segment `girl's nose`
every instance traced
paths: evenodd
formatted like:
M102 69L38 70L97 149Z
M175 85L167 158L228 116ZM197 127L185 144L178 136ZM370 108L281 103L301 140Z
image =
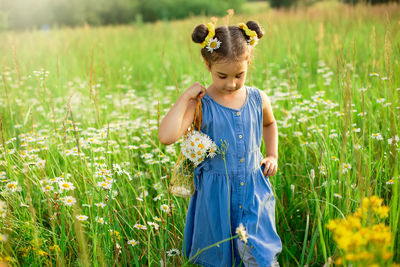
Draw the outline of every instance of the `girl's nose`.
M229 82L228 80L227 87L227 88L231 89L235 89L236 85L235 81L234 80L230 80Z

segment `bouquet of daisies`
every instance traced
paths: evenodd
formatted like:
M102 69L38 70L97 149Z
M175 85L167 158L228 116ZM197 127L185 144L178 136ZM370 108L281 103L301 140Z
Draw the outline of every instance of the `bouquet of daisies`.
M181 151L174 167L169 188L169 190L172 194L183 197L190 197L194 192L194 177L193 170L207 157L213 158L216 155L217 147L215 143L207 135L194 129L200 129L201 122L201 101L199 101L196 110L194 125L191 129L187 131L183 138L181 145ZM199 112L200 116L198 116Z
M189 132L184 136L184 140L181 144L181 150L184 156L193 163L195 167L203 161L205 157L213 158L216 154L217 147L215 143L211 140L209 136L201 132L193 130Z

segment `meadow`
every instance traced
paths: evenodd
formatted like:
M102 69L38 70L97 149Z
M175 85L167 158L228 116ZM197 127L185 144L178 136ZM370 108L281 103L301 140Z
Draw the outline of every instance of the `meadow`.
M54 29L47 31L0 32L0 258L12 266L172 266L189 265L181 251L186 211L189 200L169 194L168 189L170 175L179 151L179 143L168 146L161 145L157 139L159 121L182 92L195 81L207 85L212 80L201 59L199 45L192 42L190 36L195 25L208 22L210 18L194 17L180 21L161 21L156 23L94 28L90 26ZM220 17L216 25L233 24L254 20L260 21L266 34L258 43L246 83L264 90L270 98L279 129L279 172L270 180L275 192L277 229L284 245L279 259L281 266L332 266L333 262L356 266L394 266L400 259L399 221L400 217L400 124L400 5L394 3L382 6L321 5L289 10L267 10L261 13ZM360 206L377 203L379 216L368 215L362 221L365 232L356 233L359 246L352 246L352 257L347 249L353 244L349 236L337 239L331 230L335 228L332 219L342 219L355 213ZM379 236L381 229L390 229Z

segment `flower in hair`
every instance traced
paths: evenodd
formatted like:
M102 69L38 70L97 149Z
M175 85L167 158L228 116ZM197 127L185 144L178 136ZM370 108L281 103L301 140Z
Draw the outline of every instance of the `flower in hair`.
M208 51L212 53L214 50L219 48L221 44L221 42L216 38L214 38L215 34L215 25L212 23L207 23L206 28L207 26L208 32L208 33L204 41L200 44L202 48L206 47Z
M253 37L249 37L251 38L247 41L249 45L253 46L253 47L257 45L258 41L258 40L257 36Z
M214 38L210 39L206 47L209 52L211 53L215 50L219 48L220 48L221 43L217 38Z
M246 24L242 23L240 23L238 27L241 29L243 29L245 33L249 38L248 43L249 45L254 46L258 43L258 39L257 34L255 31L249 29Z

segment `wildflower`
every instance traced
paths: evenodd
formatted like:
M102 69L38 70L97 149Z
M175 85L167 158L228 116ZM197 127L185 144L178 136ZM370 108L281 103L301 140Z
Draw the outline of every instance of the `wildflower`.
M53 186L49 185L44 185L46 186L42 187L42 190L46 192L54 190Z
M220 48L221 42L216 38L211 38L209 41L207 46L206 47L207 50L211 53L215 50L219 48Z
M106 224L106 223L103 217L97 217L96 216L95 221L101 224Z
M329 138L334 139L332 138L337 138L338 136L338 134L334 133L333 133L329 135Z
M75 189L74 185L70 182L62 181L61 180L58 184L61 190L62 189L66 191L69 191Z
M240 240L244 242L245 243L247 243L247 240L248 238L246 230L242 223L240 223L239 227L236 228L236 234L238 234Z
M144 225L136 223L133 227L137 229L144 230L146 230L148 228Z
M378 103L383 103L385 100L385 98L379 98L375 101Z
M351 169L351 165L347 163L343 163L342 168L343 168L342 172L345 173L346 173Z
M133 239L130 240L126 243L130 245L133 247L138 244L138 241L137 241Z
M153 226L157 231L159 229L159 225L157 223L150 221L146 223L151 226Z
M379 74L374 72L373 72L368 75L370 76L374 76L379 77Z
M154 201L160 200L163 195L164 194L158 194L157 196L153 198L153 202Z
M159 222L163 221L157 216L153 218L155 219L154 220L158 222Z
M66 206L71 206L76 203L76 199L74 197L70 196L65 196L67 197L62 198L62 200Z
M77 219L80 221L86 221L88 218L88 216L84 215L77 215L76 218Z
M103 208L106 207L106 204L101 202L99 203L95 203L95 206Z
M373 133L371 136L372 139L375 139L381 141L379 140L383 140L383 138L381 134L379 133Z
M171 249L166 252L168 257L171 257L175 256L180 255L180 251L178 249L174 248L172 249Z
M164 204L161 205L161 210L164 212L169 213L170 211L170 209L168 205Z
M332 156L331 159L336 162L336 161L340 160L335 156Z
M18 185L18 181L12 181L14 182L9 182L7 183L5 189L6 187L6 190L13 192L18 192L22 191L22 188Z
M106 180L105 181L99 182L97 184L98 187L102 187L102 188L107 190L111 189L112 185L112 183Z
M0 232L0 242L7 242L8 240L8 235L6 234L1 234Z
M215 156L217 148L216 144L206 135L200 132L196 131L192 131L185 135L183 140L181 144L181 150L184 156L192 162L196 166L201 163L206 156L213 157Z
M357 144L355 146L354 144L354 149L357 150L361 149L361 145Z
M337 198L342 199L343 198L340 194L334 193L333 196Z

